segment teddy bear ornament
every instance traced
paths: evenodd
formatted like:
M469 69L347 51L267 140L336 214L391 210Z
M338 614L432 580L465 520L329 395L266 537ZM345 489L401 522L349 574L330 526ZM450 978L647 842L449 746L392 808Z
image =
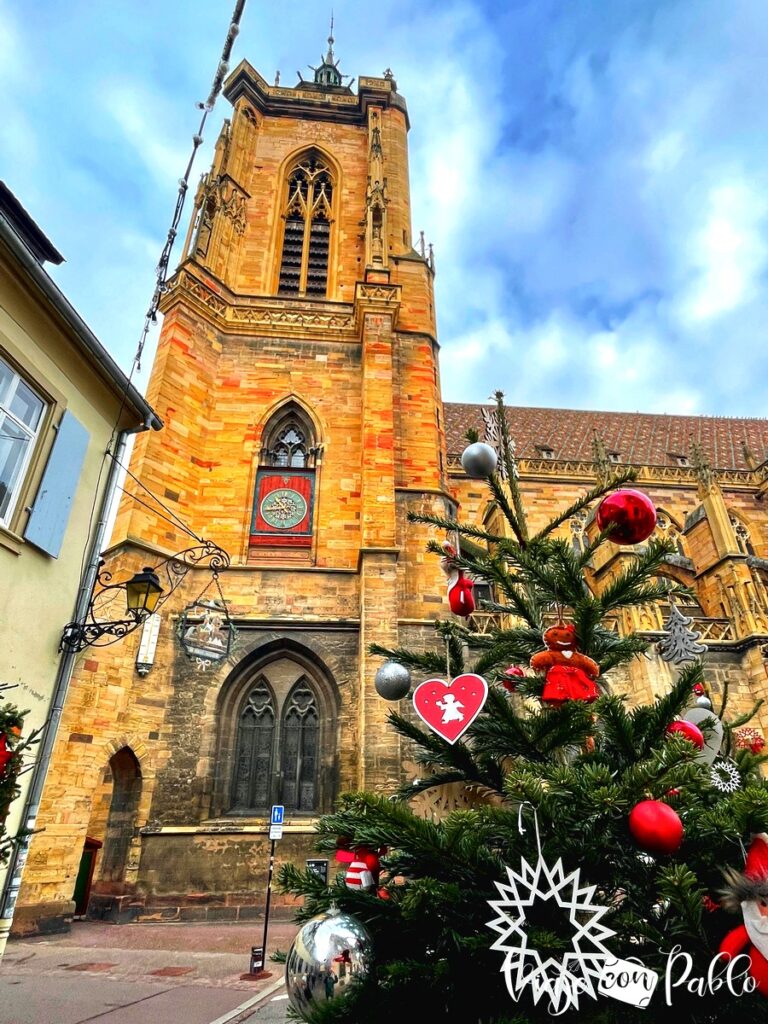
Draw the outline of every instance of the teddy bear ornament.
M546 629L543 635L546 650L535 653L529 662L533 671L545 675L545 683L541 698L544 703L557 707L570 700L580 700L590 703L601 695L595 681L600 676L600 669L596 662L579 651L575 626L570 623L566 624L562 620Z

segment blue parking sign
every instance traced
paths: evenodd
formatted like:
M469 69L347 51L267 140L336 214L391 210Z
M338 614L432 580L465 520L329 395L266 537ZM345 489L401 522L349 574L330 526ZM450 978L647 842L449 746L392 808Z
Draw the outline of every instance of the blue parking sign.
M271 818L270 823L273 825L279 825L283 824L284 816L284 805L273 805L271 811Z

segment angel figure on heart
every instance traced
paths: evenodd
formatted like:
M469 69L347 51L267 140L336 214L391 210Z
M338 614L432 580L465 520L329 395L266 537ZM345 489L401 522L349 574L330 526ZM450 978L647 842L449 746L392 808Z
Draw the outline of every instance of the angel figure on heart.
M442 724L446 724L454 721L459 722L464 721L464 716L461 709L465 706L452 694L448 693L443 700L436 702L437 706L443 711Z

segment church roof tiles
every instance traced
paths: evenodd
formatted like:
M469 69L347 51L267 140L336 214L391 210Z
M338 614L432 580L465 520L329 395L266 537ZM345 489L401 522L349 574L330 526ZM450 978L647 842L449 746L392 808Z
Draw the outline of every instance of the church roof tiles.
M507 407L507 414L511 435L516 443L516 452L519 459L548 457L558 460L593 460L592 444L595 433L602 439L608 451L621 463L662 466L679 464L679 458L691 457L691 442L699 442L712 468L748 470L768 459L768 419L706 416L605 412L524 407ZM467 429L475 428L483 439L484 426L481 411L485 406L459 403L444 403L448 453L459 454L467 444L464 436Z

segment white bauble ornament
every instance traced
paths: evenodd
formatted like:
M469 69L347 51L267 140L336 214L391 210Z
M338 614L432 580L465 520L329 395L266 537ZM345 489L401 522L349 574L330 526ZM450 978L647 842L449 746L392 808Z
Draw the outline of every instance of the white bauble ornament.
M696 758L711 766L720 751L724 733L723 725L711 710L701 707L695 707L685 712L684 719L698 726L703 732L705 739L704 746Z
M496 469L498 458L495 449L489 445L482 442L475 442L467 447L461 455L461 464L468 476L475 478L487 477L493 474Z

